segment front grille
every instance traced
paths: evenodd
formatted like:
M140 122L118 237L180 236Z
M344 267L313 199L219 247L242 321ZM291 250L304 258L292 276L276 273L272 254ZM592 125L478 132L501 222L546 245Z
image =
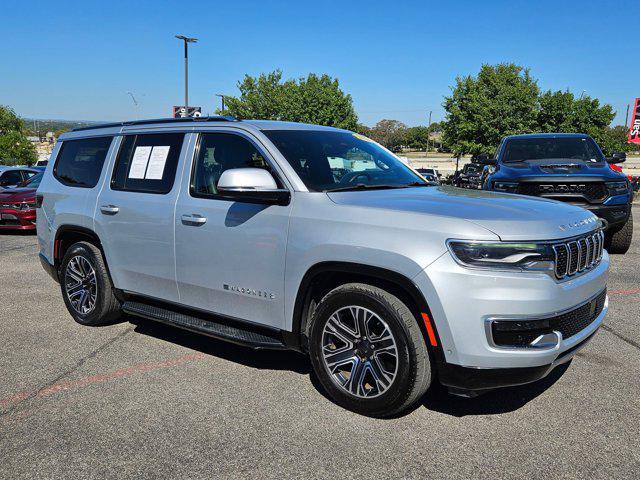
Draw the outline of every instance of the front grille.
M518 185L517 193L530 196L561 197L581 197L590 202L600 202L608 196L608 191L604 182L586 182L582 183L578 182L556 183L534 182L523 182Z
M602 229L574 240L553 244L553 250L555 254L555 275L559 279L574 275L592 268L600 262L603 252L604 234Z
M550 329L558 331L562 334L563 339L569 338L577 334L591 324L600 314L603 310L606 298L606 289L595 298L589 302L568 312L549 319Z

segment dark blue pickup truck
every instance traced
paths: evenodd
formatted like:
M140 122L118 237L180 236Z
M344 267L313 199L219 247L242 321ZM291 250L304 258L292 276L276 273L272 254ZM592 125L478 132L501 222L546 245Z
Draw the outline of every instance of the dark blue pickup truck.
M626 158L625 153L615 153L607 159L591 136L581 134L531 134L504 137L499 146L495 158L479 155L476 161L485 165L482 182L482 189L543 197L579 205L591 211L604 221L606 246L610 253L626 253L631 243L633 229L631 207L633 193L629 181L622 173L612 170L609 164L622 163Z

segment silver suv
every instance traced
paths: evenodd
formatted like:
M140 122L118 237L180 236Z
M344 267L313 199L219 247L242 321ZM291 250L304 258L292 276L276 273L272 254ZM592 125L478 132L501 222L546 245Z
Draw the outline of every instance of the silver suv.
M319 381L336 403L363 414L380 417L394 415L416 404L430 385L439 381L453 393L470 396L491 388L533 382L568 360L595 334L607 310L606 286L609 263L599 219L582 208L544 199L431 185L390 152L364 136L348 131L313 125L266 121L239 121L224 116L196 119L139 121L79 129L60 137L38 191L37 227L42 265L60 284L66 306L75 320L85 326L115 322L124 312L258 349L294 349L308 354Z

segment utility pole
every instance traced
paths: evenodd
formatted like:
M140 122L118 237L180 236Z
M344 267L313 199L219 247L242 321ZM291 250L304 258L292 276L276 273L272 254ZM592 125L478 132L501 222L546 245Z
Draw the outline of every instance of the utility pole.
M225 95L221 94L216 94L214 95L221 98L221 112L224 116L225 104Z
M630 104L627 104L626 110L625 123L625 128L627 128L629 127L628 123L628 119L629 115Z
M188 116L188 43L196 43L198 39L196 38L187 37L182 35L176 35L175 38L183 40L184 44L184 73L185 83L184 88L185 92L185 99L184 103L185 111L185 116Z
M429 149L430 131L432 115L432 111L430 111L429 114L428 128L427 135L427 144L425 157L428 157Z

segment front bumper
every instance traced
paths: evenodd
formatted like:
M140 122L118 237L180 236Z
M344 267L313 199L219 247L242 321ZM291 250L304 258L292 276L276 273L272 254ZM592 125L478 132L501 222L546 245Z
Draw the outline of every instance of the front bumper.
M447 252L417 276L414 281L423 294L428 305L436 328L444 363L475 369L495 369L541 367L551 365L565 352L573 348L597 330L606 313L609 304L606 300L601 313L582 329L552 346L537 348L495 346L487 329L487 321L493 319L533 320L552 317L568 312L596 297L606 289L609 265L609 257L605 250L599 264L588 271L566 280L558 281L553 276L543 272L515 272L472 269L460 266Z
M36 229L36 209L24 210L19 210L4 208L0 208L0 230L32 230Z
M626 204L624 205L580 205L582 206L592 212L592 213L605 221L605 230L615 230L622 227L628 219L631 212L631 204Z
M466 396L472 396L492 389L511 386L521 385L537 381L545 377L558 366L568 362L593 338L602 321L602 320L594 322L595 326L587 336L570 348L559 354L553 362L547 365L531 367L486 369L466 367L454 364L444 363L438 365L438 372L440 383L448 388L454 393Z

